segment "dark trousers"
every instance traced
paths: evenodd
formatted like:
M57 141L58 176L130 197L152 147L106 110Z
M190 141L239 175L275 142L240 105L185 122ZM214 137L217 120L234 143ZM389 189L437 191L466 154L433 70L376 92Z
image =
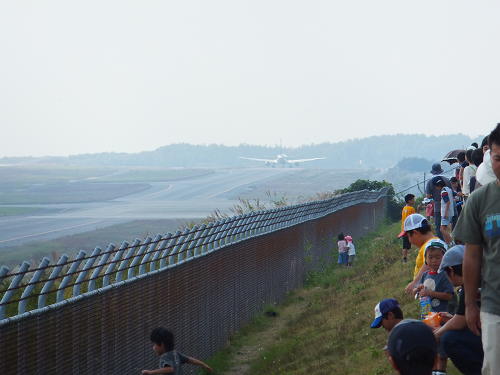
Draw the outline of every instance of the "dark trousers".
M441 212L435 212L434 214L435 226L436 236L442 240L444 241L444 238L440 230L441 224Z
M481 336L477 336L468 329L457 331L446 331L441 337L441 347L449 358L461 373L465 375L481 375L481 370L484 356L481 339Z

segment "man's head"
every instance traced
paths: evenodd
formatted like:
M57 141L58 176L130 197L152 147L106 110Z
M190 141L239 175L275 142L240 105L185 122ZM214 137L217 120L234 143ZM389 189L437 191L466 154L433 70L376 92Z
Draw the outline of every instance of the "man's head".
M438 273L445 271L449 280L455 287L462 286L463 282L462 266L465 249L465 245L456 245L445 253L441 262Z
M415 203L415 195L411 194L407 194L405 197L405 200L406 204L411 206L412 205Z
M397 300L393 299L383 299L375 308L375 319L372 324L370 328L378 328L382 326L389 332L400 322L403 320L403 314Z
M420 248L432 235L431 227L429 221L423 216L419 214L413 214L408 216L405 220L403 227L403 232L400 233L398 237L404 237L406 234L410 243Z
M488 138L488 142L490 150L490 157L492 168L494 173L497 178L498 183L500 184L500 122L496 127L490 134Z
M472 161L474 165L479 166L483 161L483 154L482 149L480 149L478 148L472 152Z
M387 347L389 352L389 360L394 369L401 375L431 375L433 368L437 365L439 358L437 354L437 341L430 327L420 321L408 319L395 326L389 336Z
M474 150L472 149L468 149L466 152L466 161L470 164L472 164L472 154Z
M431 181L431 185L435 187L436 189L441 190L442 190L442 188L446 187L446 183L443 178L442 176L434 176Z
M441 264L443 257L446 252L446 248L441 242L435 241L429 244L425 250L424 259L425 257L425 263L429 266L432 271L437 272Z
M151 332L150 336L150 340L153 344L153 348L156 353L160 355L166 352L172 351L174 348L174 337L173 333L169 330L163 327L157 327Z
M444 170L442 168L440 163L436 163L432 165L432 169L431 169L430 173L434 175L438 175L444 173Z

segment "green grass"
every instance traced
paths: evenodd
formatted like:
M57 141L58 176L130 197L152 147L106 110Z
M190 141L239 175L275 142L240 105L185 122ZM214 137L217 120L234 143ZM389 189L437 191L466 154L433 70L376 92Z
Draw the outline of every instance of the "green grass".
M259 324L254 328L255 322L244 327L235 337L230 346L224 349L224 356L215 356L219 360L212 363L215 373L222 373L233 366L240 365L242 360L237 353L253 346L256 340L262 342L263 350L258 351L253 359L249 360L251 374L394 374L382 350L387 341L388 334L383 328L371 330L370 325L374 318L374 306L384 298L397 298L406 318L420 319L418 303L412 298L404 294L403 290L412 276L415 258L413 254L408 264L404 265L401 258L401 245L397 238L401 223L396 223L382 228L362 239L354 239L357 255L354 268L340 269L334 264L323 272L310 273L306 279L304 288L292 292L278 308L280 312L277 318L268 318L266 325ZM448 360L447 374L452 375L460 374ZM240 332L252 332L249 336Z
M0 207L0 217L17 215L31 213L39 210L41 208L33 207Z

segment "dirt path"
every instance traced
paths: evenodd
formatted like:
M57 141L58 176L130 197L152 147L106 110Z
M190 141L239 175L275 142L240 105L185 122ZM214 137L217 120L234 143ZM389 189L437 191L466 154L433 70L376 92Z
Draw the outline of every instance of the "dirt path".
M250 374L252 361L257 358L262 351L273 345L276 340L279 340L280 332L284 329L286 325L305 311L309 303L304 301L305 302L295 303L283 309L277 317L273 318L267 318L271 323L262 331L252 335L249 345L243 346L234 354L233 367L228 371L223 374L225 375L246 375Z

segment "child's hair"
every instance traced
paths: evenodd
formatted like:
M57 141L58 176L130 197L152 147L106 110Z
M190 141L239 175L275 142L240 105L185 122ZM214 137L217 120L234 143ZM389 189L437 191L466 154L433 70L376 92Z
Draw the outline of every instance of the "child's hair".
M478 148L472 152L472 163L473 161L474 165L479 166L483 161L483 150Z
M470 149L466 151L466 159L470 162L472 162L472 154L473 150Z
M445 272L446 272L448 276L451 276L451 272L450 269L452 269L454 273L455 274L459 276L463 276L463 273L462 264L457 265L451 266L445 268Z
M407 194L405 197L405 201L408 205L409 201L410 201L415 198L415 195L411 194Z
M477 149L479 147L477 142L474 142L470 145L473 146Z
M442 179L440 179L440 180L436 182L436 186L445 187L447 186L445 181Z
M153 330L150 335L150 341L160 346L163 344L166 351L168 352L173 350L174 348L174 337L173 333L169 330L163 327L158 327L154 329Z
M425 251L425 255L426 254L429 252L438 250L442 252L444 255L446 252L446 251L443 247L437 246L433 246L431 245L430 247L429 245Z
M461 163L463 163L465 160L465 152L459 152L457 155L457 160Z
M338 240L341 241L345 239L345 237L343 233L340 233L338 236Z
M398 358L392 358L401 375L431 375L434 366L436 353L431 349L427 347L415 347L407 356L407 360L402 360Z
M487 136L483 138L481 145L481 150L484 146L488 145L489 136Z
M388 313L391 312L393 313L396 319L404 319L403 317L403 313L400 307L396 307L392 309L383 314L383 319L388 319Z

